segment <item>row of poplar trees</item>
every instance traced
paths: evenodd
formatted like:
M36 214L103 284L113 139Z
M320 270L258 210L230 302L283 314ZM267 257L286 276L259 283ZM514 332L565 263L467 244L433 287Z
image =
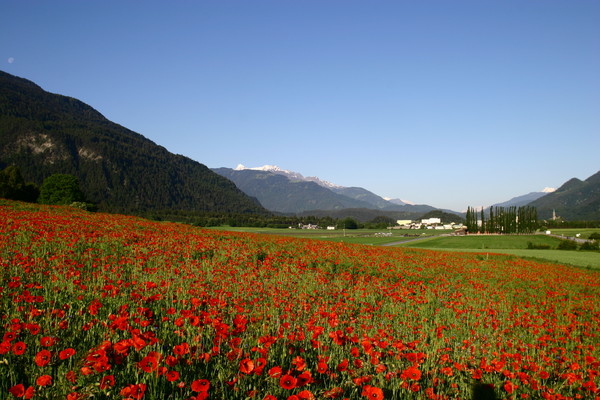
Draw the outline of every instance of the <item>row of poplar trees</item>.
M466 226L469 232L502 233L529 233L534 232L538 227L537 208L530 206L515 207L517 206L506 207L492 206L487 213L487 218L483 209L479 212L472 207L468 207L466 215Z

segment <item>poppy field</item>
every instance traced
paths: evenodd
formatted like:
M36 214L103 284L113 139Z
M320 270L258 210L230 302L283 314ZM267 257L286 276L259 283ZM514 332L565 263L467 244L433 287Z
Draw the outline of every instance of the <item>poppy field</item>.
M596 271L522 260L511 256L378 247L244 233L206 230L183 224L155 222L129 216L89 213L71 208L34 205L0 200L0 399L247 399L270 400L328 399L471 399L473 384L490 385L499 399L600 399L600 274Z

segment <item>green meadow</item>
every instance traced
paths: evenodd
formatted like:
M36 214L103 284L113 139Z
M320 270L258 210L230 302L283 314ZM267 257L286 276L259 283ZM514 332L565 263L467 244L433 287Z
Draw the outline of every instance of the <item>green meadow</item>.
M529 258L586 268L600 269L600 252L594 251L562 250L555 250L562 239L544 235L473 235L469 236L438 236L416 241L406 242L398 246L445 251L479 252L489 254L496 253L513 255L523 258ZM535 245L549 245L551 249L528 249L528 243Z

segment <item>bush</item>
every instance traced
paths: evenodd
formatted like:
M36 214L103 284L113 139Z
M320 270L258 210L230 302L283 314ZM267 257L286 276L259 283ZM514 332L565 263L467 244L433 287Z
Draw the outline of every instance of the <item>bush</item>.
M591 234L590 235L588 239L590 240L593 240L600 241L600 234L599 232L595 232Z
M532 242L528 242L527 248L530 249L550 249L551 247L550 245L546 244L533 244Z
M579 250L588 251L596 251L600 250L600 246L598 241L588 241L590 242L585 242L580 245Z
M40 190L38 202L42 204L61 205L69 205L76 202L85 202L84 196L80 188L78 179L74 176L65 174L54 174L45 179Z
M559 244L557 248L559 250L577 250L577 244L575 241L571 240L562 240Z

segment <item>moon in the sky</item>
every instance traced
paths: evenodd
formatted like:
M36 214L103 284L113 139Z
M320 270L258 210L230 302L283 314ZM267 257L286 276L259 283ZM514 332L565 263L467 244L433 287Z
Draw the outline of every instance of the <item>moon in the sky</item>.
M8 59L8 63L11 64L14 62L14 57L9 57Z

